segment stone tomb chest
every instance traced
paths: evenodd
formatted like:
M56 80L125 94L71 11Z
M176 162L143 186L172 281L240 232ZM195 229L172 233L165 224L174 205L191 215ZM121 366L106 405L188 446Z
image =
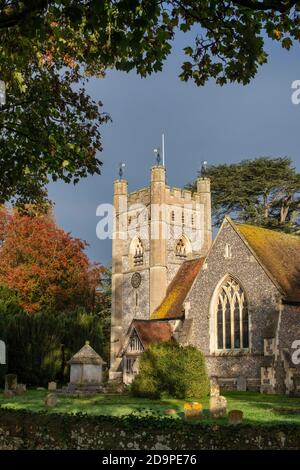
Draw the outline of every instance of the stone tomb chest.
M70 366L70 384L81 387L92 386L96 386L102 384L103 372L103 366L105 363L103 360L89 344L89 341L86 341L85 345L71 358L69 362Z

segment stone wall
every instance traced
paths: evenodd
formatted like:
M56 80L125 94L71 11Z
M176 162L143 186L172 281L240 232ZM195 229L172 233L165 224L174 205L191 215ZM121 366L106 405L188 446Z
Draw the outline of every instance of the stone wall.
M123 279L123 295L122 316L122 320L123 334L126 334L131 323L133 319L149 319L149 309L150 311L149 296L150 283L149 272L149 268L147 269L137 269L129 273L124 274ZM141 285L137 288L133 288L131 281L133 272L139 272L141 276ZM138 297L138 301L136 304L136 294Z
M141 450L191 450L214 449L300 449L300 426L284 425L269 426L255 425L224 426L214 425L194 424L170 418L139 418L134 416L123 418L100 416L96 417L33 413L22 411L6 410L0 409L0 450L43 449L66 449Z

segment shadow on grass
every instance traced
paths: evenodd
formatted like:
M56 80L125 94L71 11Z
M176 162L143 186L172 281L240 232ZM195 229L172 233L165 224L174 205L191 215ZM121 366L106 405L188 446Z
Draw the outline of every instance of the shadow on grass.
M170 419L184 419L183 407L184 401L168 398L164 398L160 400L152 400L144 398L136 398L129 395L98 395L74 398L59 396L59 403L53 408L47 408L44 403L48 391L29 390L25 395L7 399L0 393L0 407L7 409L64 414L84 414L98 416L112 416L119 417L128 415L161 417L163 416ZM228 410L238 409L244 412L244 424L257 425L274 425L279 424L300 425L300 398L291 398L287 396L269 395L263 395L253 392L228 392L223 394L228 399ZM204 409L202 417L187 420L192 424L219 425L228 425L228 418L215 419L211 418L209 412L209 396L204 399L195 399L203 405ZM173 409L177 413L170 415L166 414L166 409Z

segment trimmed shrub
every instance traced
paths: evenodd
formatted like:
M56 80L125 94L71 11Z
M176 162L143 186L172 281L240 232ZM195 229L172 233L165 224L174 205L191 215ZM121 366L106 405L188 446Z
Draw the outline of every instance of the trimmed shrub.
M140 359L139 372L132 383L131 390L133 395L142 397L155 398L159 398L164 394L178 399L198 398L206 396L209 391L209 382L205 364L205 359L203 353L196 348L192 346L183 347L174 341L152 344L142 355Z

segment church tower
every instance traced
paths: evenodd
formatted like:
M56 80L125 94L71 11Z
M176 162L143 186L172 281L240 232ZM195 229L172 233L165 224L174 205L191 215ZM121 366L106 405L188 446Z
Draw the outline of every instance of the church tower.
M114 207L115 211L112 250L112 294L110 380L122 378L120 350L129 327L133 319L149 320L151 315L164 299L169 284L184 261L206 255L211 245L212 239L210 179L203 177L198 178L196 192L177 188L172 188L166 184L166 170L164 166L158 165L151 168L150 185L129 194L127 180L120 178L114 182Z

